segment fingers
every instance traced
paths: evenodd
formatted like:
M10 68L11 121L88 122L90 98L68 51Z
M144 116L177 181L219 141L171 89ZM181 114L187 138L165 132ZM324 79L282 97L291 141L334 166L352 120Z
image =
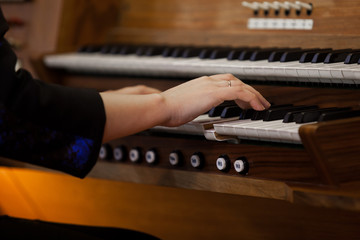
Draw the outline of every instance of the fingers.
M257 101L259 101L259 102L265 109L269 108L271 104L256 90L252 87L246 84L243 86L249 91L254 94Z
M219 74L217 75L210 76L214 81L218 81L219 86L223 86L222 87L221 91L217 91L223 99L221 100L234 100L240 107L245 109L251 107L259 111L266 109L270 107L270 103L256 90L252 87L244 83L240 80L231 74Z

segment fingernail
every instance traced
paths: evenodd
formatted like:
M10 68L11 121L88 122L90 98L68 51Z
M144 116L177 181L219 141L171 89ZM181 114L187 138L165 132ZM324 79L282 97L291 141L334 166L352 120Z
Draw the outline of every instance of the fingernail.
M257 106L257 110L256 108L257 111L261 111L265 110L265 107L261 105Z

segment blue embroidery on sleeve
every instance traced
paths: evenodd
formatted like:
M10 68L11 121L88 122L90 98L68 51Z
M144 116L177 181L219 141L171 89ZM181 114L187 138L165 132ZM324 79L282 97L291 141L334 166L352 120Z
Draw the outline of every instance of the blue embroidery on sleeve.
M11 158L62 171L75 175L79 175L87 168L91 161L91 156L94 150L95 140L57 131L27 122L17 118L11 114L7 112L5 108L0 103L0 155Z

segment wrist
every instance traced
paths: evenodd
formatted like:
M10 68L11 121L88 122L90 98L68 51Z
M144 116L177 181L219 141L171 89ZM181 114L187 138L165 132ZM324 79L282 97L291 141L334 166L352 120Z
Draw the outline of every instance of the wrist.
M171 116L171 111L169 110L168 103L165 97L162 93L154 93L156 94L152 94L154 98L153 97L154 105L155 105L154 109L157 109L157 114L158 120L156 124L157 125L165 126L170 122Z

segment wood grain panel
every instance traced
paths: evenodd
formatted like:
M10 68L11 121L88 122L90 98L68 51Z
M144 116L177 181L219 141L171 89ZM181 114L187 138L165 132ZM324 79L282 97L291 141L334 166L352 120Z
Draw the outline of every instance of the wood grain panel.
M338 1L316 0L312 2L314 8L313 13L309 16L303 13L298 16L292 11L290 15L286 16L282 13L276 17L272 12L267 17L261 13L256 17L251 10L241 6L241 1L231 0L218 1L190 0L182 1L178 0L168 1L164 0L148 1L143 0L131 1L122 1L120 8L120 17L117 27L112 30L111 39L115 42L126 42L168 44L222 45L241 46L256 46L269 47L273 46L292 47L323 47L342 48L346 47L359 48L360 46L358 39L360 32L358 27L360 23L358 12L360 8L360 3L352 0ZM247 30L247 20L252 17L296 19L314 19L314 26L312 30Z
M118 15L118 9L119 1L115 0L98 1L94 0L64 0L62 8L62 16L60 20L57 47L57 52L70 51L74 51L80 46L89 43L103 43L107 41L109 29L116 26Z
M148 149L156 149L160 159L156 165L149 165L143 158L141 163L134 164L137 166L143 166L151 168L159 168L183 170L195 173L198 172L211 173L228 176L244 177L238 174L233 167L226 173L220 172L216 167L216 159L221 155L225 154L229 156L232 164L239 157L245 156L249 164L249 172L246 177L256 179L266 179L298 182L317 183L321 183L313 165L304 149L293 147L264 145L236 144L210 141L203 139L193 139L189 137L163 136L153 136L139 135L135 136L131 136L110 142L110 145L114 148L119 145L124 145L129 152L131 148L141 147L143 157ZM172 167L169 163L168 158L170 153L175 150L181 151L184 157L184 162L183 166L177 167ZM203 168L199 169L193 168L190 164L190 156L196 152L202 152L205 159ZM126 164L135 165L128 160L120 164ZM113 163L115 168L116 163Z
M303 11L298 17L293 10L288 17L282 12L277 16L272 12L266 17L261 11L256 17L251 10L241 6L242 1L232 0L215 1L193 0L155 0L151 1L141 0L128 0L84 1L64 0L62 14L60 22L57 52L76 50L79 46L90 43L107 43L111 42L122 43L163 44L223 45L237 46L286 47L303 47L360 48L358 37L360 33L358 13L360 9L360 3L352 0L337 1L319 0L312 1L314 8L313 13L309 16ZM314 26L312 30L247 30L247 20L252 17L259 18L308 19L314 19Z
M360 221L359 212L333 208L317 207L289 202L281 200L218 193L147 185L112 181L101 179L89 178L80 180L70 176L24 169L0 169L5 172L21 186L21 193L31 200L34 206L44 214L36 216L38 219L57 222L101 226L108 226L139 230L152 234L162 239L174 240L183 239L244 239L254 240L272 239L276 240L301 239L358 239L360 232L358 225Z
M328 172L329 176L329 180L335 184L337 183L357 181L360 180L359 175L360 168L359 167L360 142L359 138L360 134L360 118L343 119L326 123L321 123L309 126L305 126L301 127L299 132L305 146L314 161L318 162L324 172Z

